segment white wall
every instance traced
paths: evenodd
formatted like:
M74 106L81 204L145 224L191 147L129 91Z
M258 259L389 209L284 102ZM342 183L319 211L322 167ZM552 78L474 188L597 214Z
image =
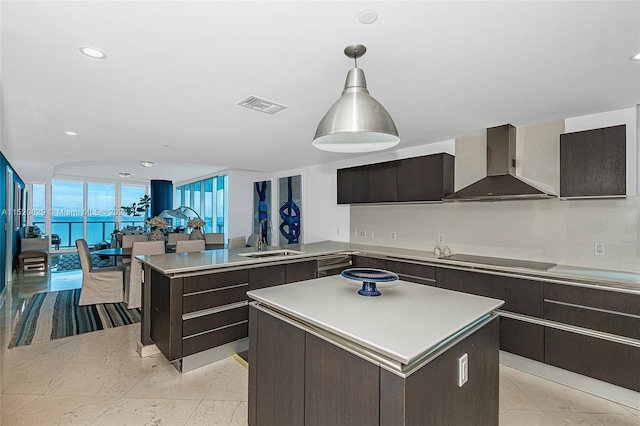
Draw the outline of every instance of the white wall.
M252 234L253 198L253 186L255 182L267 180L271 180L271 174L269 173L247 171L230 169L226 172L228 176L228 232L228 238L243 236L247 237Z
M452 140L443 142L396 150L389 152L380 152L325 164L287 170L279 172L273 174L274 183L273 187L277 187L277 180L282 177L302 175L302 242L309 243L326 240L343 241L349 241L350 235L350 205L337 205L337 169L360 165L443 152L453 154L455 142ZM274 230L279 225L278 206L273 203ZM278 193L272 193L272 200L278 200Z
M566 200L540 200L430 204L356 205L351 207L351 242L431 250L437 245L450 247L453 252L554 262L560 264L619 270L640 271L640 198L636 196L638 185L638 144L636 136L636 108L567 119L564 131L569 132L627 123L627 147L628 197L624 199ZM606 256L595 256L594 242L606 243ZM368 238L356 237L356 230L365 230ZM482 141L481 135L464 139ZM438 242L440 235L444 236L444 244ZM397 239L391 239L391 232L396 232ZM375 239L370 239L371 231L374 231Z

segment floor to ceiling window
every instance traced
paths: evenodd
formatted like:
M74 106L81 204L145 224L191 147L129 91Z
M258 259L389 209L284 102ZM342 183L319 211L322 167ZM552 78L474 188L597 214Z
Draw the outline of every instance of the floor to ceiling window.
M86 235L85 239L89 245L93 245L105 242L110 241L111 235L116 228L116 214L119 210L116 206L116 185L112 183L99 183L87 182L86 210L86 218L87 222Z
M80 239L84 237L84 185L82 181L52 180L52 202L50 215L51 221L51 233L60 236L60 248L75 246L75 240Z
M46 188L45 184L33 184L31 191L31 202L32 208L30 212L31 214L31 224L39 227L43 234L47 234L46 219L46 194L45 190Z
M144 226L145 215L137 216L127 216L121 214L120 207L129 205L140 200L149 191L145 184L120 184L113 182L91 182L53 179L50 186L51 192L50 208L47 204L46 193L48 187L44 184L32 184L32 196L33 216L31 220L33 225L37 225L44 233L58 236L60 241L59 248L63 250L75 247L75 240L84 238L90 246L106 242L110 242L113 231L127 226ZM49 220L51 229L46 229Z
M226 191L228 179L227 175L222 175L183 185L176 187L176 207L186 206L191 208L196 211L205 222L205 232L210 233L225 233L225 217L227 213L227 196ZM187 221L176 219L173 226L186 226Z
M148 192L144 185L128 185L123 184L121 187L121 206L130 206L134 203L138 203L143 196ZM122 230L133 227L145 226L145 215L135 216L123 215L120 217Z

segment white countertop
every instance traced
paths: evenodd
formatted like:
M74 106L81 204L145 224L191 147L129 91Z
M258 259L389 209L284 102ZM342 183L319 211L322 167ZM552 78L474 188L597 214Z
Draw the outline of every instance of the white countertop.
M166 275L186 274L195 272L225 268L248 267L285 261L292 261L342 253L359 253L397 260L426 262L435 266L458 266L480 270L485 270L547 279L566 280L590 286L607 288L640 294L640 273L620 271L610 271L575 267L566 265L559 265L546 271L539 271L522 268L491 266L456 261L439 258L431 251L388 247L329 241L308 244L292 245L281 247L268 247L266 251L285 249L300 251L305 254L289 256L279 256L262 259L256 259L238 254L254 252L256 248L226 249L208 250L201 252L137 256L140 260Z
M376 297L365 297L357 294L358 288L346 283L340 275L316 279L247 292L250 298L273 307L291 316L352 341L381 355L406 365L457 332L501 306L504 302L500 300L467 294L401 281L394 288L380 289L383 295Z

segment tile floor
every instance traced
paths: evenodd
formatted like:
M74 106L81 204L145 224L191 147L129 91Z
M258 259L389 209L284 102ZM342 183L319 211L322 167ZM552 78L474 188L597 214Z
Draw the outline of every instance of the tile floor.
M19 300L40 291L53 291L80 287L80 272L32 273L15 278L0 304L0 424L4 426L23 425L37 426L64 425L247 425L247 370L232 358L180 375L161 355L141 359L135 351L140 326L132 325L11 349L7 348L20 307ZM500 374L500 426L605 425L640 426L640 411L629 408L501 365Z

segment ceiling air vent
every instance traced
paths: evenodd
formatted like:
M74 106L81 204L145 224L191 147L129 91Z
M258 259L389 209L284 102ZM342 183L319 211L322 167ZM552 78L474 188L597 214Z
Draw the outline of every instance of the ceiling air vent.
M241 101L236 105L238 105L252 109L261 112L272 115L280 111L281 111L287 107L265 99L259 98L255 96L249 96Z

